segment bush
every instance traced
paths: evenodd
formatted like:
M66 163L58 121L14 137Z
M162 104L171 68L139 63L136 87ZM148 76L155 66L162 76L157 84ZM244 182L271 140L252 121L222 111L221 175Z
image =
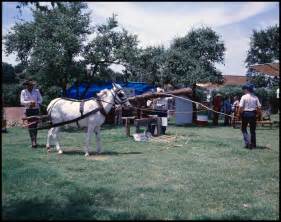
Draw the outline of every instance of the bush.
M219 91L213 92L213 97L215 93L219 93L221 94L223 99L225 99L230 96L232 99L235 96L239 96L240 99L243 94L243 90L242 92L241 86L227 85L228 86L224 86L219 89L217 90Z
M277 86L270 88L270 89L262 87L263 88L257 88L255 91L255 93L258 97L260 101L263 106L270 106L271 110L272 113L274 114L278 112L278 109L279 101L276 97L276 91L278 87Z
M3 84L2 92L3 100L3 106L20 106L20 95L21 91L23 88L21 84Z

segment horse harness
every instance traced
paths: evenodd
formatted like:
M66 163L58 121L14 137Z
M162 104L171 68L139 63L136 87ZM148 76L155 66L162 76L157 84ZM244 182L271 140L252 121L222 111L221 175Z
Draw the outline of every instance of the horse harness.
M91 113L93 112L92 111L89 113L93 114L99 111L100 113L106 117L107 114L101 102L102 101L100 97L98 96L97 95L96 101L98 105L98 109L97 109L92 110L96 112ZM84 106L85 100L82 100L80 103L79 110L81 114L82 115L78 118L83 118L81 119L85 118L86 116L84 115L83 117L84 110ZM77 121L82 120L80 119L76 121L77 127L80 128L79 122ZM96 111L94 110L98 110Z
M98 106L99 107L85 114L84 113L84 102L91 99L83 100L78 100L66 98L61 97L60 99L65 99L71 101L80 102L79 109L81 115L78 117L74 119L66 121L53 124L50 121L51 126L40 127L36 129L42 130L40 129L47 129L64 125L76 122L77 126L80 128L78 121L98 112L99 112L103 115L106 116L107 114L101 102L102 101L100 97L97 97L96 99ZM52 109L54 106L59 100L57 100L52 106L50 109L49 119L51 119L51 113Z
M42 130L40 129L47 129L64 125L76 122L78 127L80 128L78 121L98 112L99 112L106 117L107 114L101 102L104 101L98 96L97 95L96 101L99 107L85 114L84 113L84 105L85 101L93 99L94 98L90 98L85 100L79 100L67 98L62 97L58 100L50 107L49 118L51 121L51 113L52 109L57 102L61 99L63 99L71 101L80 102L79 107L79 109L81 116L78 117L74 119L63 122L56 123L54 124L50 121L51 126L40 127L36 129ZM113 93L111 89L110 91L112 94L114 99L114 103L111 105L115 105L115 103L120 103L121 105L125 103L126 101L122 99L121 100L115 95L118 94L121 90L122 89L117 89L117 91Z

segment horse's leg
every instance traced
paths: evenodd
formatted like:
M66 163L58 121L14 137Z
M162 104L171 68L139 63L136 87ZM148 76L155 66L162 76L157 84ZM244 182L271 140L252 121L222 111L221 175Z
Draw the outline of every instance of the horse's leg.
M52 133L54 129L55 128L52 128L48 130L47 140L46 147L48 152L50 152L50 143L52 135Z
M59 139L59 132L60 128L59 127L55 127L52 134L56 147L57 150L59 154L62 154L63 152L61 148L60 147L58 139Z
M89 156L89 148L91 140L92 133L93 131L93 127L90 125L88 125L86 136L86 140L85 151L85 156Z
M96 152L99 153L101 152L101 148L100 137L100 126L96 126L94 130L96 137Z

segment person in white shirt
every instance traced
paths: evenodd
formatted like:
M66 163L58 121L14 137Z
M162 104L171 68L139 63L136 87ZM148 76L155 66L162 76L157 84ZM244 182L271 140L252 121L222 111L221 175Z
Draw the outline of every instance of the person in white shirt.
M28 116L26 117L39 115L40 107L42 103L42 97L39 90L34 87L35 83L32 79L25 81L23 84L26 88L21 91L20 99L21 105L25 106L26 110L25 111L25 115ZM37 122L33 124L29 125L29 133L32 145L32 149L37 147ZM36 119L32 118L27 121L30 123L36 121Z
M234 111L238 108L236 107L239 107L239 97L238 96L234 96L233 101L234 101L232 105L232 112L236 112Z
M244 91L245 95L242 96L239 105L239 112L242 120L242 124L241 128L245 145L245 148L247 148L251 149L256 147L256 131L255 133L256 127L256 117L258 113L260 113L261 104L260 103L258 97L253 94L253 85L251 84L247 84L242 87ZM250 126L250 130L251 138L249 141L249 139L247 131L247 127L248 123Z

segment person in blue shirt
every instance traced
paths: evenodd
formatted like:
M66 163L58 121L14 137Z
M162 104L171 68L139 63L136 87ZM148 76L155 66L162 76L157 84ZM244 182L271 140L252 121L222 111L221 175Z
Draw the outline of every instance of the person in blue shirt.
M231 101L230 97L227 97L226 101L225 99L223 103L223 108L224 114L227 114L224 117L224 125L226 126L230 126L231 124L231 107L232 109Z

